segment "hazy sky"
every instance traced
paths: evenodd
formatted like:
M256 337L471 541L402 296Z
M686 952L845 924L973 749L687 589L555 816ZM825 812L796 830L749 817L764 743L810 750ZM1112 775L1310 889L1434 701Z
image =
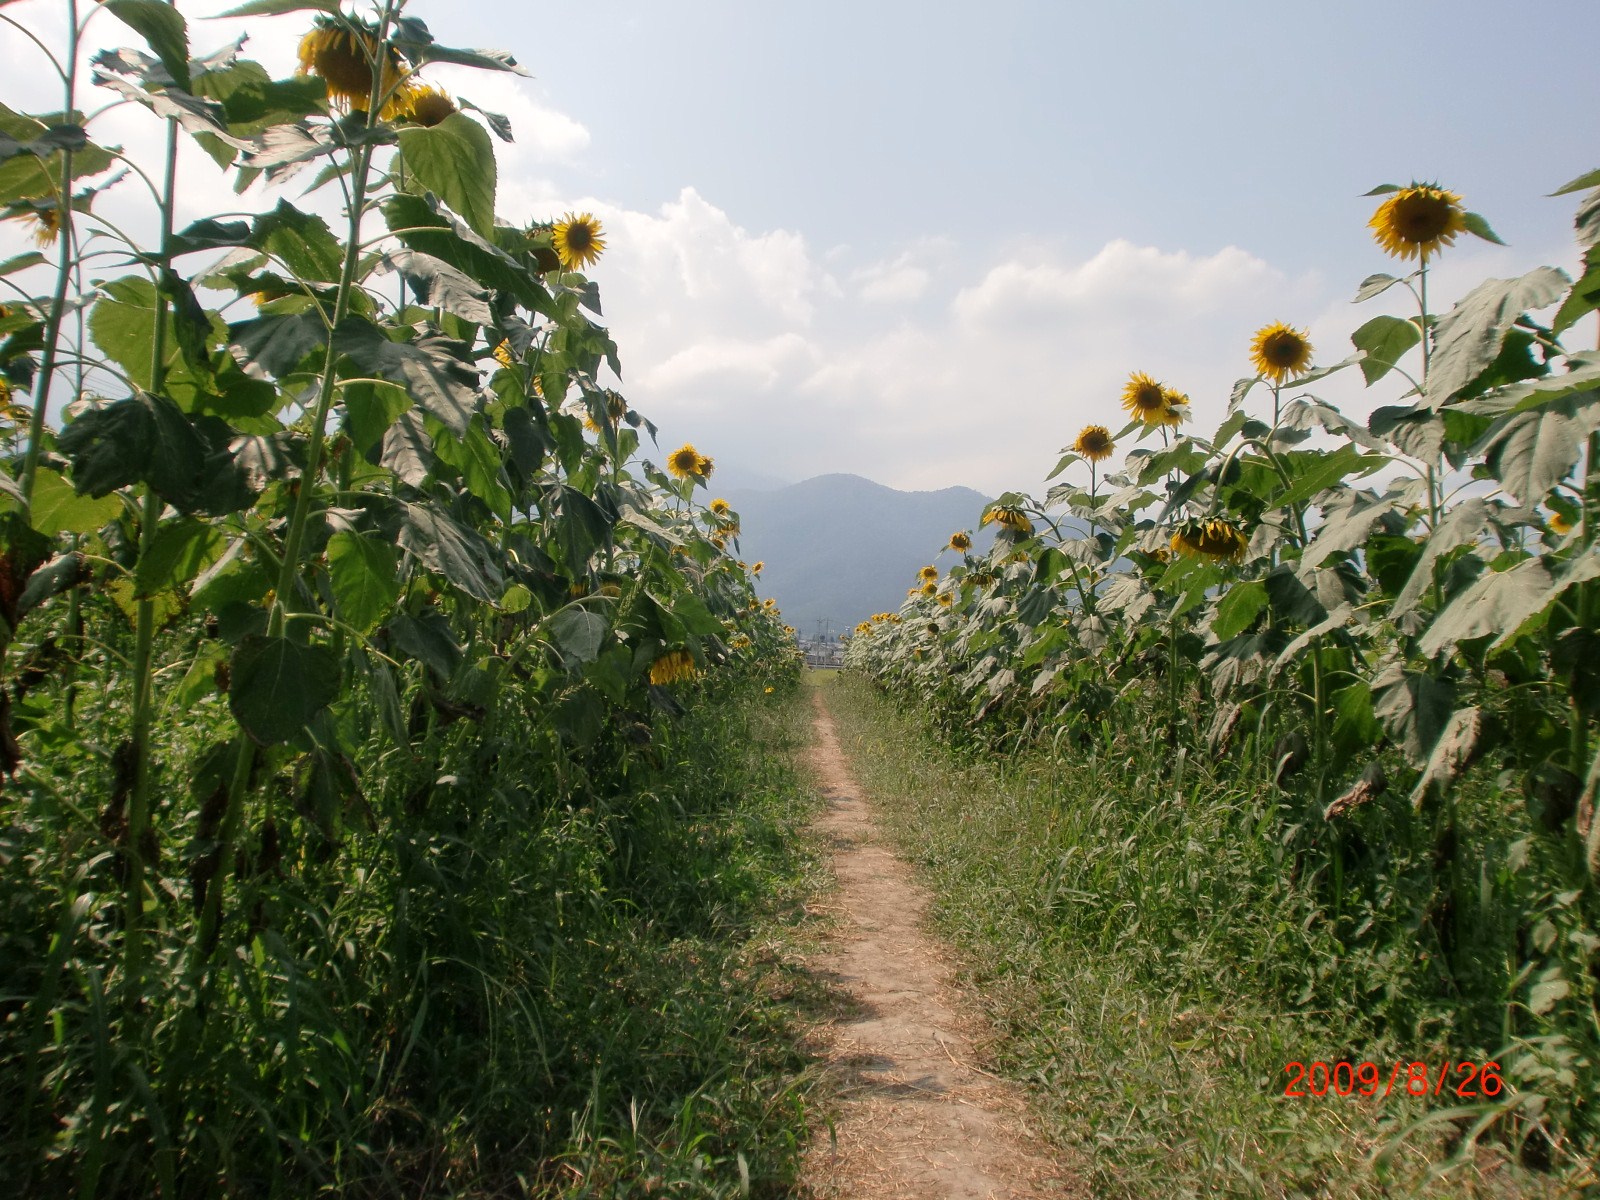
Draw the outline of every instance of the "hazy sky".
M1509 249L1465 239L1438 261L1441 299L1490 275L1574 264L1570 200L1545 195L1600 161L1590 59L1600 40L1600 2L1556 0L1536 6L1461 0L1350 0L1312 5L1218 0L959 4L889 0L780 6L749 3L450 4L413 0L441 42L509 48L534 75L529 81L456 70L432 73L452 91L510 115L519 143L503 149L499 214L518 223L588 209L605 223L609 250L594 271L624 361L623 393L661 426L666 450L687 438L728 467L790 479L853 470L897 487L1034 488L1084 422L1121 426L1118 391L1130 370L1145 370L1192 394L1199 426L1215 427L1257 326L1277 318L1310 328L1320 362L1345 357L1349 332L1388 301L1353 308L1348 300L1365 274L1391 268L1364 226L1376 203L1359 195L1378 182L1440 181L1489 219ZM45 82L33 51L11 32L2 39L0 97L14 108L42 108ZM252 55L287 74L304 15L248 20ZM226 4L185 0L196 50L228 41L241 23L196 19ZM183 218L211 214L240 203L196 173ZM61 0L23 0L5 12L39 29L60 18ZM1322 393L1358 413L1393 398L1330 382ZM128 145L145 137L133 113L106 119ZM17 252L16 227L0 231L0 255ZM130 43L105 19L99 36Z

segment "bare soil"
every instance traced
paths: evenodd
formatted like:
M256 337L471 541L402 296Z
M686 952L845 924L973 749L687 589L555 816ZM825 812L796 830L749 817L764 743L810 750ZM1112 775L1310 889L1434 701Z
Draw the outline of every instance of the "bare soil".
M975 1061L990 1032L956 982L947 947L923 929L930 896L884 840L843 755L823 691L817 691L811 764L828 807L815 826L830 843L838 887L831 897L832 925L810 965L845 1000L837 1017L819 1032L838 1100L834 1123L815 1132L806 1163L807 1183L816 1197L870 1200L890 1197L923 1200L1034 1200L1089 1194L1081 1180L1073 1178L1034 1138L1021 1089L985 1071Z

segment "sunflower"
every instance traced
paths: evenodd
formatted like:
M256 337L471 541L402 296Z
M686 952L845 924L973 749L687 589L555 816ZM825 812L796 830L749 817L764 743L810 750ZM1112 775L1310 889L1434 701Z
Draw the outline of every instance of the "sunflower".
M514 366L516 360L508 340L503 339L493 348L493 357L504 367L509 369Z
M751 568L751 573L757 575L761 573L764 568L764 561L757 561Z
M1157 380L1141 371L1131 374L1122 394L1121 406L1133 417L1141 421L1147 426L1161 423L1160 418L1166 406L1165 389Z
M1190 400L1186 394L1170 388L1162 388L1165 407L1156 420L1149 423L1170 427L1175 427L1188 418Z
M1097 463L1111 456L1114 450L1114 442L1107 428L1100 425L1088 425L1081 431L1073 445L1073 449L1093 463Z
M733 649L744 649L749 648L752 644L751 640L747 635L741 634L735 637L731 640L730 645Z
M1307 372L1312 358L1312 347L1306 333L1280 322L1261 327L1255 334L1251 344L1251 359L1259 375L1270 378L1275 384L1282 385L1292 377Z
M1574 527L1574 522L1570 517L1559 511L1553 511L1550 516L1548 523L1550 530L1559 535L1567 535Z
M948 544L948 548L960 552L964 552L971 548L971 537L964 531L959 531L951 535Z
M919 574L919 579L924 583L937 580L939 573L936 567L929 565L920 569Z
M868 622L863 621L855 627L855 631L858 636L862 636L870 634L873 630L873 626Z
M357 111L367 111L373 80L373 65L381 51L376 38L364 28L359 34L332 18L319 18L298 45L299 75L315 74L324 80L330 101ZM408 72L403 60L394 48L386 45L381 48L382 60L379 94L385 98L379 118L388 119L407 114L409 93L401 86Z
M662 686L681 681L693 679L696 673L694 659L688 650L674 650L653 661L649 674L649 680L652 685Z
M602 229L598 220L590 213L575 214L569 213L560 221L555 223L552 232L552 244L563 266L570 270L583 270L598 260L605 248Z
M731 510L731 505L723 498L717 498L712 500L708 506L710 512L719 517L726 516Z
M436 126L458 110L454 100L439 88L429 85L413 84L403 90L405 109L403 115L414 123L426 127Z
M937 592L937 584L931 580L923 584L919 590L920 594L924 596L934 596Z
M937 601L941 606L947 608L951 606L953 599L952 593L947 592L938 593Z
M1172 534L1170 544L1173 551L1189 556L1239 562L1247 548L1249 540L1239 528L1221 518L1188 521Z
M1019 505L998 504L991 507L982 518L981 524L996 523L1017 536L1025 537L1033 535L1034 529L1032 522Z
M700 455L697 459L695 474L704 480L709 478L712 474L714 470L714 460L708 456Z
M700 476L699 466L703 458L691 444L686 443L667 458L667 466L670 473L681 480Z
M1429 255L1450 244L1458 234L1466 229L1466 215L1459 195L1432 185L1414 183L1389 194L1368 222L1380 247L1391 256L1403 259L1418 257L1425 263Z

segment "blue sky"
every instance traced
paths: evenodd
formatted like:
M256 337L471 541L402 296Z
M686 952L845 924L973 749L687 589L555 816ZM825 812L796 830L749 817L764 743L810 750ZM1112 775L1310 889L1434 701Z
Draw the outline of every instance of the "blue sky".
M1466 239L1439 261L1437 295L1458 293L1487 275L1574 264L1569 202L1544 195L1600 161L1589 59L1600 40L1600 3L1558 0L1535 6L1425 0L1307 4L1157 0L1110 4L878 2L779 6L730 2L489 5L415 0L411 7L447 43L509 48L533 73L529 81L444 71L440 83L512 118L519 140L501 159L500 215L519 222L590 208L607 224L609 250L595 271L624 360L623 392L661 427L666 450L688 438L732 469L790 479L847 469L898 487L1034 488L1084 422L1120 425L1115 396L1129 371L1146 369L1191 394L1201 428L1219 420L1255 327L1277 318L1310 328L1321 362L1345 356L1349 331L1387 303L1349 306L1359 279L1389 266L1364 228L1375 202L1358 197L1376 182L1436 179L1462 194L1512 245L1505 251ZM248 21L254 55L287 72L303 17ZM35 108L25 49L8 38L6 103ZM1356 412L1393 399L1333 380L1324 394ZM199 216L233 204L221 184L197 180L189 204ZM196 47L227 40L233 24L192 20ZM46 23L60 0L22 0L8 14ZM191 18L224 4L185 0Z

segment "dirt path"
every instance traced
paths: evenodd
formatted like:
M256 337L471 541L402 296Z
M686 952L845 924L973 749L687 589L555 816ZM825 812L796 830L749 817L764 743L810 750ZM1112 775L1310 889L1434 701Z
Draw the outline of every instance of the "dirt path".
M974 1047L986 1030L955 989L944 947L921 929L929 895L884 842L850 772L821 690L814 693L816 711L811 763L829 806L815 827L831 841L839 888L832 898L837 923L811 967L850 996L852 1003L826 1031L828 1060L844 1100L831 1139L827 1130L818 1131L807 1159L807 1178L816 1196L850 1200L891 1197L921 1200L1030 1200L1085 1194L1031 1142L1024 1107L1017 1089L974 1066Z

